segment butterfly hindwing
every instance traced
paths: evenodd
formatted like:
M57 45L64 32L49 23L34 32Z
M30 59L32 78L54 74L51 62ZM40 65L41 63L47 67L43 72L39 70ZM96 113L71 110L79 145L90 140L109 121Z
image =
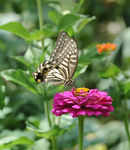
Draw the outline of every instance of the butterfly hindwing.
M64 77L63 75L62 77L62 74L59 69L52 69L47 75L45 81L46 82L53 82L54 86L55 85L63 84L65 82Z

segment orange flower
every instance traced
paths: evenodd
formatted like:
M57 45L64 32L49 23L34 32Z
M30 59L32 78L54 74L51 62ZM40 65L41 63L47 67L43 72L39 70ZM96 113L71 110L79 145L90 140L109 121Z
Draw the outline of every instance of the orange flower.
M107 52L114 51L116 49L116 45L112 43L105 43L107 44L104 43L102 44L98 44L96 45L98 52L98 53Z

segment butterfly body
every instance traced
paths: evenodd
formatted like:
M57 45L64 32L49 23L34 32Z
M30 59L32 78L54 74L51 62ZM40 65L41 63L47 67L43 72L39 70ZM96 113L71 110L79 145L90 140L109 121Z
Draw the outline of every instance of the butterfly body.
M63 31L59 34L58 39L56 43L56 46L51 56L49 61L46 61L46 60L42 63L40 64L36 71L32 73L34 77L36 82L53 82L55 86L56 85L63 84L66 86L72 85L74 84L74 80L72 80L72 78L75 72L77 66L78 58L78 47L76 42L74 39L70 38L66 32Z
M56 67L56 65L52 65L54 64L50 62L45 60L44 62L40 64L36 71L31 74L34 76L36 82L45 82L45 79L47 75L50 70Z

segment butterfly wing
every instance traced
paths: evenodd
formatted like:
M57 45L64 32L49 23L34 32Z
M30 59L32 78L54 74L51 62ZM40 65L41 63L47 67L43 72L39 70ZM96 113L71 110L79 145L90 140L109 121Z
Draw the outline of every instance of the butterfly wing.
M67 80L71 79L75 72L76 66L77 68L78 56L78 48L77 44L75 40L71 38L67 44L65 46L63 50L64 54L60 55L62 54L59 55L58 62L59 62L58 67L63 71L65 75L63 76L65 76L65 80Z
M50 60L48 61L52 61L56 60L59 55L59 53L61 53L63 48L64 48L66 44L70 39L70 38L66 32L62 31L59 35L57 40L56 43L55 49L53 51L50 57Z
M44 63L40 64L40 65L37 70L33 73L34 76L36 81L39 82L48 82L50 81L57 85L59 84L70 85L71 81L72 81L71 79L73 76L75 72L78 60L78 47L76 42L74 39L70 38L66 32L62 31L59 35L56 43L56 47L52 53L52 54L49 61L45 61Z
M64 76L59 69L54 68L54 69L51 70L47 75L45 79L45 82L53 82L54 85L57 85L64 84L65 80L65 77Z
M66 43L61 51L63 51L57 55L57 61L58 59L57 66L57 67L51 70L48 73L46 77L45 82L52 81L52 82L58 84L56 85L61 84L62 84L70 80L73 76L75 72L78 60L78 47L76 41L74 39L70 38L70 40Z

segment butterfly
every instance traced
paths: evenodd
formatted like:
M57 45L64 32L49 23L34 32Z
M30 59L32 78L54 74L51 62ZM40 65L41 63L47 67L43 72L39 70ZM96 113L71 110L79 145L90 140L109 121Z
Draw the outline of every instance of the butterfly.
M73 85L75 81L73 80L72 79L76 69L78 61L78 47L76 41L72 38L70 38L68 34L64 31L62 31L59 35L57 40L56 43L55 49L53 51L48 62L46 59L44 62L40 64L36 71L31 74L34 76L36 82L53 82L54 85L58 85L63 84L66 86L68 86Z

